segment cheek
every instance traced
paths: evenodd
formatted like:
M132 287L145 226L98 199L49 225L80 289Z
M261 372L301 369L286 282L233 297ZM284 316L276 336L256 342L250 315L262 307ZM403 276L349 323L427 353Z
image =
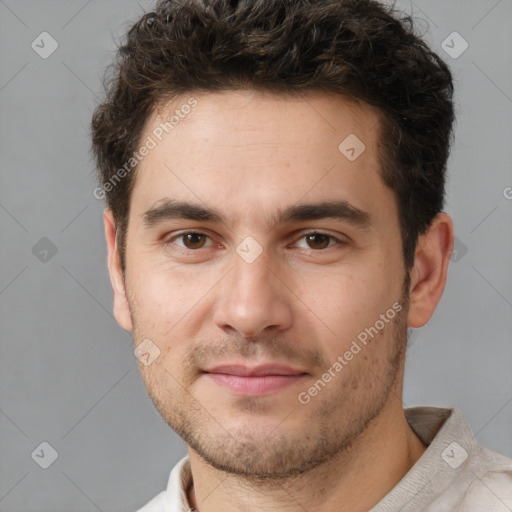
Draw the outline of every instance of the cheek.
M148 335L156 336L160 338L166 334L179 317L180 312L186 302L184 299L183 292L177 285L176 281L169 279L169 276L160 272L139 270L134 272L135 276L131 284L130 291L130 296L134 311L135 320L139 327L147 331Z
M389 273L385 273L377 264L372 272L354 267L317 275L301 282L300 289L297 295L300 299L300 309L306 308L309 326L309 330L315 332L314 336L319 342L323 342L325 351L333 359L347 350L360 333L363 340L365 330L374 327L376 322L379 322L377 327L381 327L380 315L385 314L400 297L399 288L395 279L389 280ZM379 329L374 339L380 339L388 329L388 321L385 329Z
M164 347L177 338L182 339L193 336L202 323L198 319L203 317L211 299L215 294L214 286L218 279L219 272L212 270L205 272L191 264L189 268L156 261L152 261L148 258L143 264L133 267L130 291L134 311L135 321L146 336L160 340Z

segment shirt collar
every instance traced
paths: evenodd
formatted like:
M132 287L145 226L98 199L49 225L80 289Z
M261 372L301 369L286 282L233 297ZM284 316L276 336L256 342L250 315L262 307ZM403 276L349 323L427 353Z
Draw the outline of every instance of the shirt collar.
M166 510L180 512L188 512L191 508L188 502L187 495L187 490L192 482L192 477L189 457L185 456L175 465L170 474L167 487L167 497Z

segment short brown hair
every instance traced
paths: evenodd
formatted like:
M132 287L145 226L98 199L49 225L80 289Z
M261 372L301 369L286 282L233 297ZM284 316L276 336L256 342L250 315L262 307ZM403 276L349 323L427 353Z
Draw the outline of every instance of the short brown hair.
M159 0L153 11L145 14L132 26L118 51L112 74L105 80L106 100L95 109L92 120L92 140L100 184L103 188L130 158L140 143L145 122L156 107L179 95L196 91L220 91L251 88L286 94L313 90L339 93L372 105L382 114L379 142L379 160L382 179L396 194L406 270L412 268L418 236L426 231L435 215L441 211L444 203L446 166L451 142L454 117L452 76L448 67L414 31L412 18L374 0L168 0ZM135 178L136 168L108 189L105 197L116 221L123 270L130 197Z

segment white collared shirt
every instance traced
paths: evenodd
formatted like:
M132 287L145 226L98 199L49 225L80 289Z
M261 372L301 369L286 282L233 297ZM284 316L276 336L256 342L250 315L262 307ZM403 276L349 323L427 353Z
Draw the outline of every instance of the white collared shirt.
M512 512L512 460L480 446L475 440L471 430L462 413L457 409L448 409L429 407L405 408L406 419L416 434L428 447L422 456L402 479L370 512ZM160 493L137 512L188 512L191 508L187 500L187 490L192 478L188 456L180 460L171 471L166 490Z

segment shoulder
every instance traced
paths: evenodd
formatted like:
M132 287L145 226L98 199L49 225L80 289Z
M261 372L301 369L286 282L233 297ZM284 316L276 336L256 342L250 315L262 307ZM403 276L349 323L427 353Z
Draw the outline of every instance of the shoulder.
M483 510L487 510L495 512L510 512L512 509L512 460L504 456L476 444L473 463L469 469L471 473L471 477L460 508L460 512L479 512Z

